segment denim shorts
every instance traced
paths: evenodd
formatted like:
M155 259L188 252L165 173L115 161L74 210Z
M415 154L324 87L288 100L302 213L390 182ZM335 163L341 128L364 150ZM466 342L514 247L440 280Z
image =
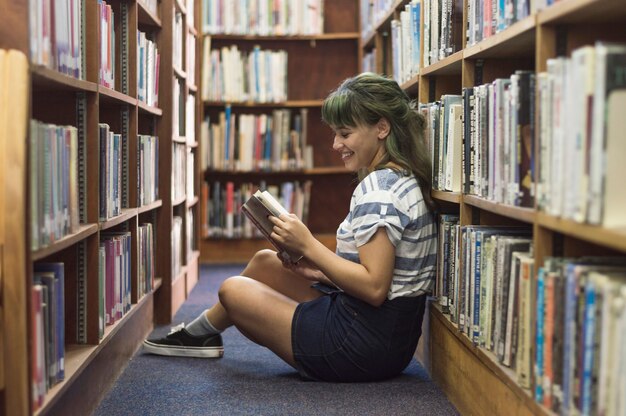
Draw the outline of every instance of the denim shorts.
M324 295L312 301L302 303L297 306L292 323L292 347L297 368L302 378L309 380L340 382L369 381L381 380L396 376L408 366L414 354L420 335L425 306L426 294L415 297L402 297L386 301L379 307L374 307L343 292L335 290L327 290Z

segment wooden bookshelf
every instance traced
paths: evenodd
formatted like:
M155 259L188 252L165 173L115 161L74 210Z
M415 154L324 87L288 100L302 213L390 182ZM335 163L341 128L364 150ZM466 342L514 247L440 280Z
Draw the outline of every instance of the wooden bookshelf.
M173 66L172 61L172 14L176 0L160 0L157 14L149 11L142 0L107 0L115 15L115 85L111 89L100 84L100 23L98 2L88 0L84 5L83 52L83 76L79 79L30 60L24 87L27 93L27 117L49 124L76 126L78 131L78 191L80 226L72 232L31 251L31 213L37 210L30 183L34 171L29 156L30 142L26 131L12 138L10 147L1 140L0 193L0 278L0 414L90 414L153 327L157 316L165 323L173 314L171 297L171 229L174 212L171 195L172 137L171 119ZM33 402L32 356L35 343L31 336L33 317L31 296L33 267L36 262L65 262L65 378L46 393L39 409ZM100 337L98 304L103 295L98 286L100 240L109 231L124 231L130 234L130 305L121 318L106 326ZM101 161L99 123L108 123L112 132L123 134L120 184L121 212L116 216L102 220L99 213ZM17 49L28 56L30 52L29 14L33 5L27 1L7 2L0 2L0 47ZM158 105L148 105L139 99L138 83L137 38L138 31L146 32L156 44L161 58ZM157 200L143 204L139 202L139 153L138 135L159 136ZM139 226L152 223L156 256L154 286L144 294L139 290ZM197 248L195 248L183 270L197 282ZM86 305L83 319L76 300L79 295ZM84 328L83 341L77 338L77 325ZM89 283L83 291L77 285L88 277ZM186 291L194 286L186 281ZM197 7L189 13L200 13ZM188 209L197 210L195 203Z
M270 114L275 109L288 108L294 111L304 108L308 108L308 121L307 138L313 149L314 168L296 171L291 170L272 172L257 171L243 172L221 172L209 170L200 173L198 182L206 181L211 185L219 179L222 187L227 180L238 184L264 181L269 185L277 185L286 181L312 181L308 226L318 238L327 241L329 234L333 239L336 228L348 212L350 196L355 184L353 175L346 171L339 157L332 149L332 131L321 122L321 107L323 98L343 80L357 73L359 55L358 0L325 0L324 5L324 27L323 34L307 36L260 36L213 34L209 36L212 50L235 45L242 51L248 51L258 44L262 49L283 50L288 53L287 72L287 100L279 103L225 102L203 101L202 115L215 121L226 104L230 104L233 114ZM258 249L270 247L263 239L252 239L230 240L215 238L208 239L203 236L200 241L200 262L246 262ZM207 200L201 197L200 212L205 213L207 209Z
M626 3L607 0L562 0L515 23L503 30L471 46L466 46L467 10L468 0L463 2L463 21L458 23L463 35L462 46L451 55L429 66L422 65L418 79L402 85L406 92L422 104L438 100L444 94L461 94L462 88L484 84L501 77L509 78L518 69L546 71L546 60L560 56L570 56L573 49L586 45L592 45L598 40L626 43ZM555 414L536 402L533 391L520 387L514 370L501 365L491 352L474 344L440 308L437 302L432 302L424 322L424 330L417 355L423 362L434 379L442 388L461 414L485 415L500 414L522 415ZM626 255L626 227L609 228L580 223L552 216L535 207L525 208L497 203L475 195L437 191L432 191L431 196L440 203L443 213L458 213L461 225L527 225L532 227L535 267L541 267L545 258L551 256ZM399 11L408 1L394 3L383 21L361 39L362 53L372 49L375 39L382 39L384 33L391 33L390 19L399 17ZM381 50L377 48L377 72L390 73L390 62L383 60ZM424 36L422 27L421 38L423 44Z

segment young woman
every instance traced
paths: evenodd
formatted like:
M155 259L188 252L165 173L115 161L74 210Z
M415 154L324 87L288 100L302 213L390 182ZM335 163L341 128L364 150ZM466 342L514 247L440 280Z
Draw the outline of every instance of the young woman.
M319 242L294 214L270 217L274 225L273 237L282 245L305 257L296 264L283 263L273 250L262 250L255 254L240 276L229 277L220 288L218 302L185 327L179 326L165 338L144 341L144 350L153 354L204 357L219 357L223 355L221 332L232 324L253 341L270 349L307 379L329 381L368 381L384 379L397 375L409 364L420 336L426 296L431 290L434 279L436 260L436 230L430 196L431 174L429 155L423 137L424 122L409 98L395 81L370 73L365 73L346 80L326 98L322 108L322 118L335 132L333 147L349 170L359 173L360 181L352 196L348 215L338 228L336 253L331 251Z

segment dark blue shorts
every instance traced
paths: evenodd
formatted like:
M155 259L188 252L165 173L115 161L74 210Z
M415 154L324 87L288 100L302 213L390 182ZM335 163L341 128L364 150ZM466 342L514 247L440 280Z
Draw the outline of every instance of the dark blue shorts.
M379 307L375 307L342 292L330 290L318 299L298 305L292 321L292 347L297 368L300 374L304 379L339 382L368 381L382 380L398 375L408 366L415 351L420 335L425 306L426 295L411 298L405 297L387 300Z

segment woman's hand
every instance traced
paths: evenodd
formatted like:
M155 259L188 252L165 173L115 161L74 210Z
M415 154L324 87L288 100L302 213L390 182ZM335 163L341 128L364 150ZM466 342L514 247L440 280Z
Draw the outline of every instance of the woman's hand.
M274 225L271 237L279 244L294 253L303 256L307 248L314 243L315 239L308 228L300 220L295 214L283 214L279 217L271 216L267 217Z
M301 276L306 279L311 281L318 282L322 281L325 277L323 273L304 258L303 258L296 263L287 262L283 261L283 266L287 269Z

